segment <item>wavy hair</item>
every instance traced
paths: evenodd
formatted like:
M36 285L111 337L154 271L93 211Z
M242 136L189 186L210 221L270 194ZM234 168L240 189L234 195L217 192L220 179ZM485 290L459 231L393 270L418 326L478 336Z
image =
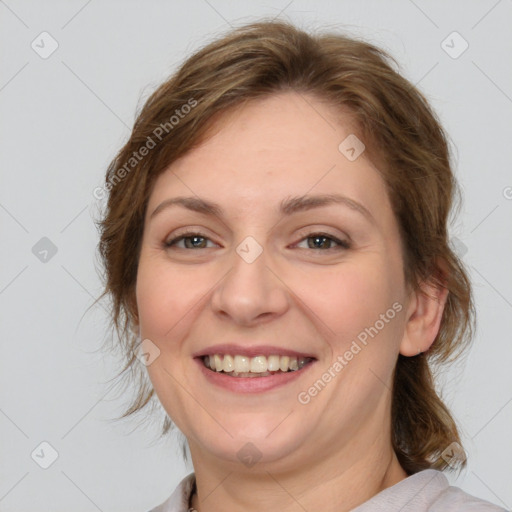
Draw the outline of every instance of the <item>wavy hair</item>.
M474 330L474 308L470 283L462 263L450 246L448 231L449 216L460 194L451 166L447 137L435 113L422 93L395 69L398 65L387 52L363 40L332 32L309 33L287 22L262 20L234 29L209 43L187 59L174 74L152 93L138 113L130 137L111 162L106 172L104 192L108 192L108 201L98 225L100 233L99 252L103 266L104 291L99 299L110 297L110 321L118 339L115 345L123 354L124 366L118 376L128 374L130 383L135 385L135 396L119 420L144 409L155 396L144 369L136 357L138 316L135 298L136 279L146 207L155 180L171 163L206 139L219 116L248 101L285 91L313 95L341 112L348 112L355 123L357 136L365 142L367 154L382 174L400 230L406 283L416 291L426 282L449 289L438 335L428 351L411 357L399 355L394 373L391 419L392 444L401 465L409 475L428 468L446 469L465 466L465 458L449 464L441 454L453 441L462 444L456 424L449 410L435 389L434 369L457 358L471 340ZM174 424L166 415L161 432L163 437Z

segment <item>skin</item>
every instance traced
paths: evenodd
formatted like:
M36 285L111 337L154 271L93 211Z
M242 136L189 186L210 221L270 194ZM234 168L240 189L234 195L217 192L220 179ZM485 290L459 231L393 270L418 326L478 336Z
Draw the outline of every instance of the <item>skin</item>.
M198 490L191 503L198 512L235 511L347 511L407 477L392 449L390 429L392 376L399 352L410 357L428 349L437 334L447 290L428 289L432 297L410 292L405 282L399 232L382 177L364 153L351 162L337 148L351 132L349 120L313 97L287 92L257 100L219 118L215 135L171 165L156 181L149 200L137 277L136 296L141 338L152 340L161 353L146 369L164 409L188 439ZM257 394L237 394L209 384L191 356L210 345L248 340L252 344L269 344L315 354L317 361L306 373L283 387ZM297 401L298 394L306 390L349 349L356 337L397 302L403 307L307 405ZM278 213L279 202L288 197L339 192L368 208L373 220L346 206L336 204L284 216ZM161 201L181 195L195 196L219 203L226 216L207 216L175 205L149 218ZM241 258L235 248L249 235L264 249L252 264ZM250 440L262 456L252 468L242 464L236 453ZM200 233L207 239L180 241L167 249L163 244L187 230ZM321 231L341 240L352 240L348 250L328 239L307 238Z

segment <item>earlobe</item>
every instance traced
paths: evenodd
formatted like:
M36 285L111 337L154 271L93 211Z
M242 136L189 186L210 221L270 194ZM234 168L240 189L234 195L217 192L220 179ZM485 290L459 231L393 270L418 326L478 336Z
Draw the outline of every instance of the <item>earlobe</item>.
M407 315L405 329L399 352L405 356L415 356L422 352L427 351L433 343L439 331L444 309L448 295L448 289L443 286L424 283L420 290L413 293Z

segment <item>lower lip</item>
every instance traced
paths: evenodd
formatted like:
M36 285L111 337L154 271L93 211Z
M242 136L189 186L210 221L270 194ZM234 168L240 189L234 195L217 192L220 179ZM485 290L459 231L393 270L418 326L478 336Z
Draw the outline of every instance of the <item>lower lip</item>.
M257 393L274 389L289 383L297 379L302 375L308 372L309 368L314 364L316 360L307 363L302 369L283 373L278 373L264 377L232 377L220 372L213 371L205 367L202 358L195 358L196 363L198 364L201 371L208 381L215 385L233 392L244 393Z

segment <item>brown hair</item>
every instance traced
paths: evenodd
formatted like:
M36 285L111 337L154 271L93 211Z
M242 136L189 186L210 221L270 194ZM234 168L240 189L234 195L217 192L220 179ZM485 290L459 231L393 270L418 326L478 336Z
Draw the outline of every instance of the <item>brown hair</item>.
M138 320L135 293L137 269L147 203L155 180L171 163L202 142L218 117L247 101L286 91L312 95L334 107L350 113L356 124L357 135L365 143L367 153L382 173L401 232L406 283L417 291L425 281L449 290L438 335L428 351L412 357L399 356L395 367L392 406L392 443L401 465L409 475L427 468L444 469L449 465L441 453L453 442L461 443L457 427L448 409L434 389L433 371L438 364L450 362L459 355L471 340L474 329L474 308L470 284L460 259L450 248L447 229L448 217L459 192L451 167L447 138L435 114L422 94L391 66L396 63L386 52L366 42L335 33L310 34L286 22L262 20L236 29L206 46L186 60L180 68L148 98L138 115L129 139L108 167L104 190L109 191L105 214L98 224L101 234L99 250L105 270L105 287L100 299L107 295L111 298L111 327L116 330L125 365L120 374L129 371L131 380L138 386L134 399L121 418L142 410L155 394L145 375L145 369L135 356ZM166 415L162 430L162 437L174 425ZM450 461L449 468L465 467L465 460Z

